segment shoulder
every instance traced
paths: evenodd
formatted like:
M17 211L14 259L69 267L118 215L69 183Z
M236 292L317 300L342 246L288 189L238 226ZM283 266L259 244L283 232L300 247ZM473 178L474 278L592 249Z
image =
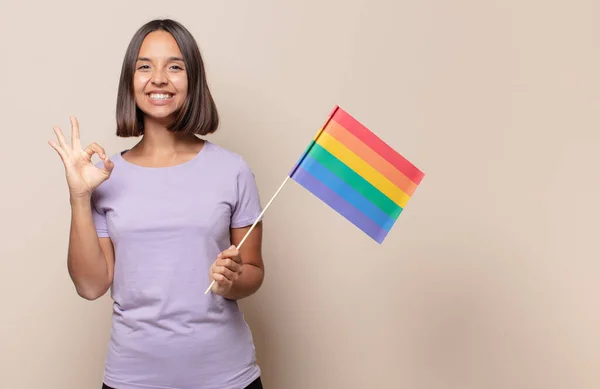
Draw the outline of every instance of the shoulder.
M228 173L236 175L253 174L250 164L248 162L241 154L211 142L207 142L205 145L207 153L210 156L211 162L215 164L212 166L218 167Z

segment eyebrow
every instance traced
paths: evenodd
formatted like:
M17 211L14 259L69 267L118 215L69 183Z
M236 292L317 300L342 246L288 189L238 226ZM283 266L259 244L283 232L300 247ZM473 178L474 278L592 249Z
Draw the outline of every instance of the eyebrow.
M179 57L178 57L173 56L168 58L169 61L179 61L183 62L183 58ZM146 57L139 57L138 56L137 61L146 61L150 62L151 60L150 58Z

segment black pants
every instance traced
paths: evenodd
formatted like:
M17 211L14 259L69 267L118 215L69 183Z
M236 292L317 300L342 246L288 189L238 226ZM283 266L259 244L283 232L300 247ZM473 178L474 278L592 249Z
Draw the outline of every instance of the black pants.
M262 383L260 377L258 378L245 388L246 389L263 389ZM103 384L102 389L117 389L108 386L105 384Z

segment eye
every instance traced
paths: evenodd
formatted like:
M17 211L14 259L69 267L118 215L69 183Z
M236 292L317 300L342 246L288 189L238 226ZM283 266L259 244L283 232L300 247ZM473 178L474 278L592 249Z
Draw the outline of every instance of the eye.
M183 70L183 68L178 65L172 65L171 68L177 70Z
M147 65L141 65L136 69L140 70L144 70L149 69L149 66Z

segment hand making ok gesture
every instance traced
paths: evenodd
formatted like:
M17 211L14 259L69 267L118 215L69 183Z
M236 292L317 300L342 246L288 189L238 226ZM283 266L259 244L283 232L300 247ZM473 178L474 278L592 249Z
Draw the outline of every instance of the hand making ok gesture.
M84 149L81 148L78 122L74 116L70 118L72 128L71 145L68 144L60 128L54 126L54 131L58 140L58 144L54 141L49 141L49 144L56 150L63 162L70 194L72 199L89 197L95 188L109 178L114 166L113 162L107 156L103 148L94 142ZM91 158L95 153L104 161L103 168L99 168L92 163Z

